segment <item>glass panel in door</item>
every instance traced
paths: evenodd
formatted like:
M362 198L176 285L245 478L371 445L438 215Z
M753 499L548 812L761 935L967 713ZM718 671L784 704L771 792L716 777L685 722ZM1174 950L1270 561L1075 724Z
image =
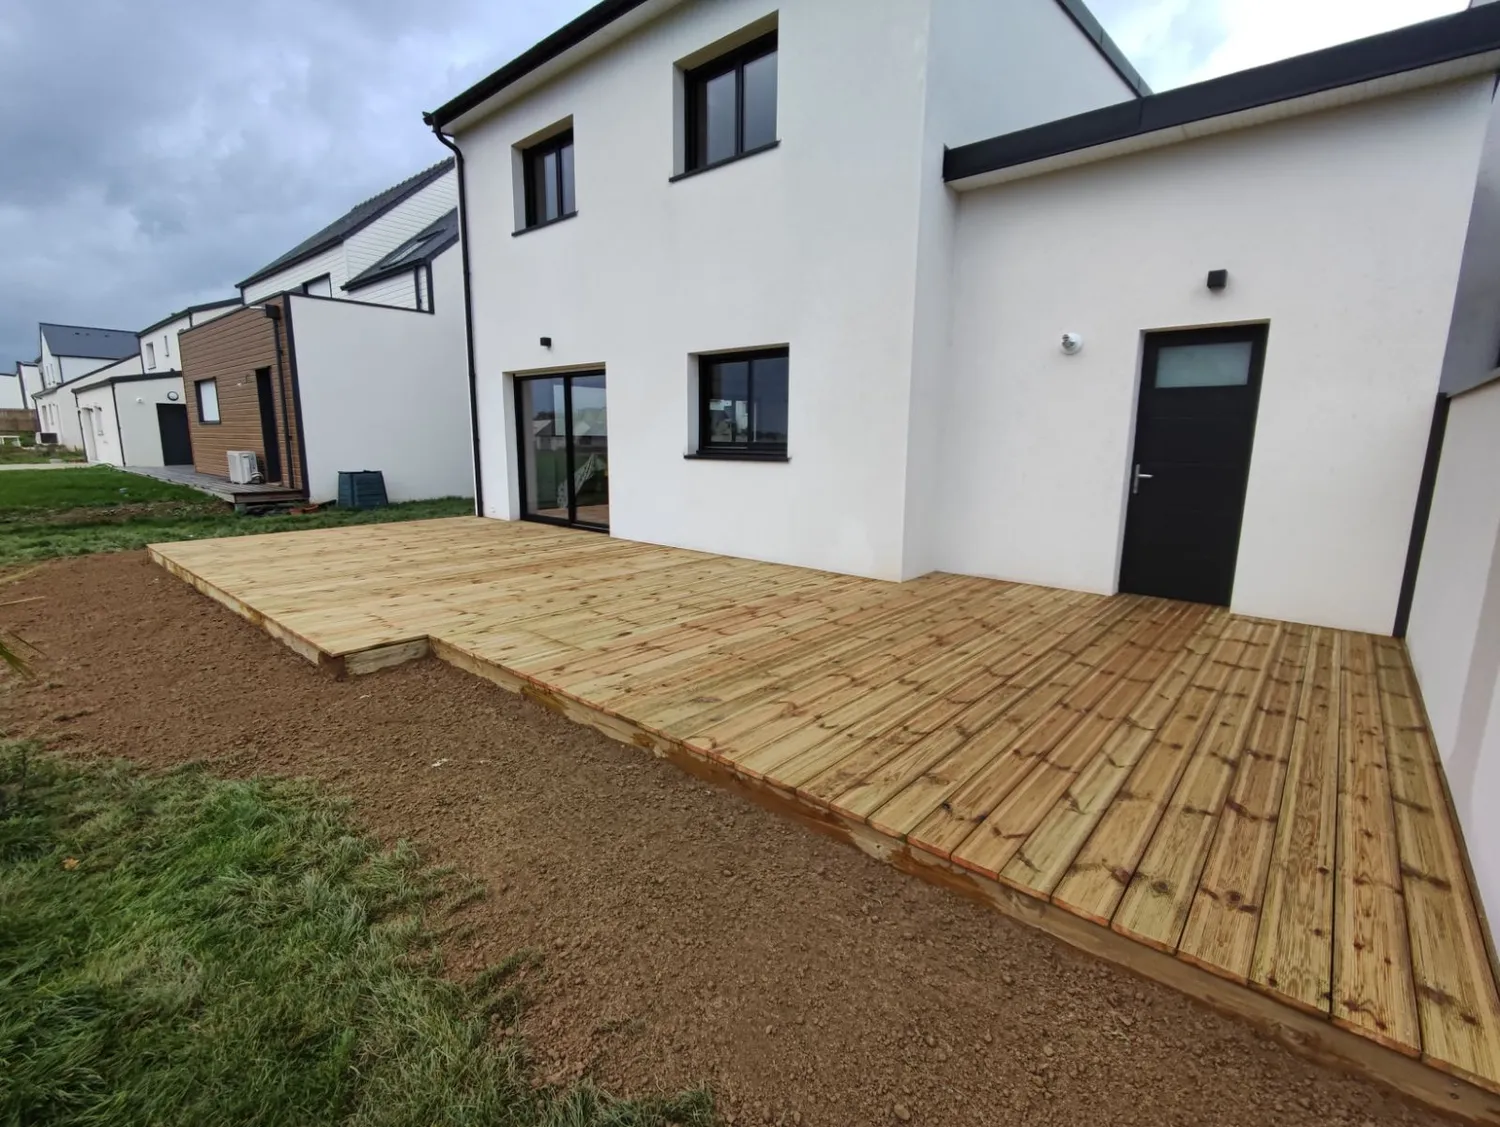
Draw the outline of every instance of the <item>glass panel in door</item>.
M522 500L524 515L559 521L569 521L568 452L566 398L566 380L562 376L520 380L519 406L524 489Z
M571 377L571 418L570 435L573 445L573 479L575 494L575 522L605 529L609 523L607 418L604 374Z

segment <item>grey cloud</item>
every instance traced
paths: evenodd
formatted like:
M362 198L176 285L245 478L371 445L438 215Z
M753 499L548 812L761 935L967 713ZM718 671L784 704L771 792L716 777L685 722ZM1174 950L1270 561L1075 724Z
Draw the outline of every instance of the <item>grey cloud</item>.
M38 320L67 321L135 329L186 303L230 294L234 283L357 201L446 155L420 121L420 114L578 13L590 0L426 0L264 0L249 6L200 0L10 0L0 10L0 300L0 369L35 353Z

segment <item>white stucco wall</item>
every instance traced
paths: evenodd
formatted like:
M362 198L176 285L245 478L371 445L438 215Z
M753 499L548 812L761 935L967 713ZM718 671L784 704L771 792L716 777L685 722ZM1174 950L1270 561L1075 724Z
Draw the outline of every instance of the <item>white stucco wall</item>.
M28 362L20 362L16 367L25 392L26 405L31 406L33 395L42 389L40 365Z
M1459 392L1482 382L1500 362L1500 99L1493 105L1473 199L1470 228L1466 241L1440 386L1449 393Z
M156 404L161 403L181 404L185 402L181 376L167 376L157 379L124 381L83 389L75 393L79 406L99 411L104 434L95 434L94 460L114 465L159 466L164 464Z
M27 403L24 396L20 378L16 373L0 373L0 408L15 409L29 409L31 405Z
M1460 820L1463 825L1477 881L1493 919L1500 910L1500 827L1493 814L1500 806L1500 483L1500 382L1493 382L1452 399L1407 635L1408 647Z
M950 365L937 485L922 499L938 516L938 567L1105 593L1116 589L1142 334L1151 330L1269 320L1268 344L1232 605L1242 613L1387 633L1392 627L1433 400L1436 393L1492 90L1487 77L965 193L960 202ZM1057 347L1064 330L1084 334L1084 352L1068 358ZM1227 291L1208 292L1204 276L1215 267L1230 271Z
M918 174L921 193L914 296L915 304L906 489L903 577L917 576L938 567L936 509L924 501L938 491L945 422L944 410L958 197L941 179L944 149L1134 98L1134 91L1054 1L1001 4L974 3L970 0L934 0L931 11L924 130Z
M337 497L337 473L348 470L382 470L390 501L474 495L460 251L457 244L434 260L433 269L438 298L436 314L295 296L290 299L310 497L317 502Z
M1118 84L1050 0L1005 4L993 19L953 0L941 52L933 52L932 0L904 0L883 6L879 21L857 0L724 0L680 7L459 134L465 152L486 515L519 516L510 376L586 367L605 368L610 426L611 531L618 536L888 578L906 573L903 507L915 327L919 220L924 193L944 193L935 168L948 131L1028 124L1118 95ZM777 149L676 182L681 93L675 65L775 13L779 36ZM790 347L788 463L690 460L697 353L780 345ZM515 238L515 145L571 117L575 143L577 218ZM954 84L976 98L971 116L958 115L951 97L929 116L926 87L933 72L956 62L973 72ZM1013 46L985 37L1030 34L1033 23L1043 29L1037 44ZM1050 38L1060 28L1077 42Z

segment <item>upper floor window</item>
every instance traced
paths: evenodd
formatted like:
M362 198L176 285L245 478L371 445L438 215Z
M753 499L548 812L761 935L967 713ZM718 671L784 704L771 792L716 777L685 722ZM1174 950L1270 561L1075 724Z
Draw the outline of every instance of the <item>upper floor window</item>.
M145 358L147 367L154 369L156 366L156 356L154 342L145 342Z
M787 451L789 351L785 347L738 353L709 355L699 357L699 455L784 458Z
M331 275L326 274L310 280L302 284L301 289L302 293L312 296L332 297Z
M686 111L686 171L697 170L772 145L776 140L777 70L777 34L773 32L685 74Z
M574 175L574 152L573 133L570 129L546 139L524 151L525 177L525 228L531 228L572 216L576 210Z

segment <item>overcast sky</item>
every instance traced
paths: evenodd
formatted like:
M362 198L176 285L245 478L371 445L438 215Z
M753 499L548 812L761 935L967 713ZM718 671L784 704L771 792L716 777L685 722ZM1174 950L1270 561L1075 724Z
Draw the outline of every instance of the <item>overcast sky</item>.
M582 11L591 0L265 0L249 5L197 0L2 0L0 15L0 370L36 355L38 320L136 330L189 303L234 295L233 284L369 195L445 156L419 116ZM1179 85L1461 9L1466 0L1092 0L1091 8L1155 89Z

